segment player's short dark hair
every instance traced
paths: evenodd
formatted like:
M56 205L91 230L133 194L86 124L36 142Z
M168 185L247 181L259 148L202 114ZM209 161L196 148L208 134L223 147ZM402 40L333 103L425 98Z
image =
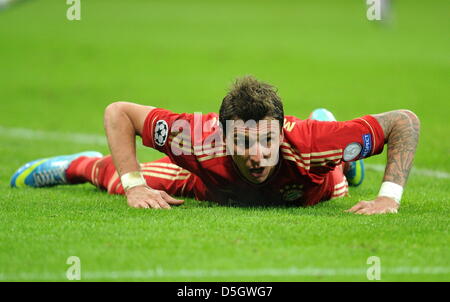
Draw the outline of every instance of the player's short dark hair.
M280 122L280 132L284 122L284 116L283 105L281 99L277 94L277 89L273 86L267 83L259 81L254 76L246 76L237 79L223 100L219 112L219 120L223 128L224 136L226 131L226 120L236 120L241 119L245 122L249 120L259 121L267 117L272 117Z

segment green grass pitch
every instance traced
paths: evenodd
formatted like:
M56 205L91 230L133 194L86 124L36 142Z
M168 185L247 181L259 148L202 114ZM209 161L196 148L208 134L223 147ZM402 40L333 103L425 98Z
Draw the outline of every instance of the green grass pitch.
M0 281L65 281L68 256L79 256L81 263L81 279L86 281L366 281L367 257L378 256L381 261L381 281L450 281L449 201L450 143L449 139L450 53L448 1L393 1L391 21L382 23L368 22L365 1L101 1L81 0L81 21L67 21L65 1L33 1L29 0L0 11ZM108 154L107 145L94 139L103 134L102 112L108 103L121 100L163 107L180 112L215 112L235 76L252 74L277 86L284 101L286 114L305 117L316 107L327 107L340 120L402 108L412 109L421 118L422 130L413 173L406 188L399 213L379 216L358 216L342 212L360 200L375 198L381 183L382 172L374 168L385 163L386 154L367 160L366 180L362 186L350 191L351 196L309 208L239 208L218 206L213 203L190 200L170 211L130 209L122 196L109 196L90 185L66 186L44 189L9 189L9 178L21 164L37 158L95 149ZM138 148L139 160L146 161L157 159L162 155L147 148Z

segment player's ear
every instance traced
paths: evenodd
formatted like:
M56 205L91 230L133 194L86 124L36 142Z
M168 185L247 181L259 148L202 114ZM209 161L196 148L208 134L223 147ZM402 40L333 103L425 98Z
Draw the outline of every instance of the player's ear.
M283 142L284 138L284 128L281 128L279 139L280 139L280 143Z

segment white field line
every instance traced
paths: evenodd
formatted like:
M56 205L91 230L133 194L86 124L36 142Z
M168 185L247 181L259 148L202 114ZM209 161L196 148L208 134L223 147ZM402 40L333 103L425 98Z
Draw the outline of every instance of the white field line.
M226 277L291 277L302 276L306 277L325 276L329 277L340 276L360 276L365 277L367 272L367 268L299 268L294 267L285 269L275 268L251 269L221 270L165 270L161 268L148 270L96 272L83 272L81 269L81 280L86 280L107 279L111 280L118 279L145 279L149 280L153 279L170 278L203 278ZM450 274L450 267L397 267L385 268L381 267L381 276L408 275L441 275ZM0 274L0 281L15 280L27 280L31 281L46 280L59 280L66 279L65 272L59 273L21 273L12 275Z
M444 172L445 171L440 171L428 169L417 168L413 167L411 171L412 174L416 174L420 176L424 176L436 178L446 179L450 178L450 173ZM385 165L379 164L365 164L365 168L376 171L384 172L385 168Z
M5 137L15 139L21 139L43 141L52 141L82 144L103 146L107 146L107 142L104 135L77 133L68 133L52 131L36 130L24 128L13 128L0 126L0 137ZM432 170L428 169L416 168L414 167L410 173L434 178L449 179L450 177L450 173L443 171ZM385 165L377 164L365 164L367 169L384 172ZM138 143L136 147L143 148L145 147Z
M52 131L36 130L24 128L12 128L0 126L0 137L14 138L24 140L49 141L65 142L69 142L81 144L89 144L103 146L107 145L106 137L103 135L90 134L76 133L68 133Z
M92 134L78 133L71 132L69 133L53 131L37 130L30 129L24 128L18 128L6 127L0 126L0 137L4 137L12 139L28 140L35 141L49 141L70 143L90 145L103 146L107 146L107 140L105 135ZM144 146L140 144L136 144L138 148L142 147L143 149Z

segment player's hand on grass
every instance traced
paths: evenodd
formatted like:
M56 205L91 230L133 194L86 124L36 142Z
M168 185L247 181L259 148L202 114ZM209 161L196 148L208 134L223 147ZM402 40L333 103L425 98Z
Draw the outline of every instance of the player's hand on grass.
M371 215L376 214L397 213L398 207L399 209L399 205L393 198L381 196L371 201L361 201L351 208L344 212L349 212L357 214Z
M138 186L130 189L126 192L127 201L129 206L137 208L141 208L170 209L170 205L179 205L183 203L183 200L178 200L172 197L164 191L158 190L153 189L146 186Z

